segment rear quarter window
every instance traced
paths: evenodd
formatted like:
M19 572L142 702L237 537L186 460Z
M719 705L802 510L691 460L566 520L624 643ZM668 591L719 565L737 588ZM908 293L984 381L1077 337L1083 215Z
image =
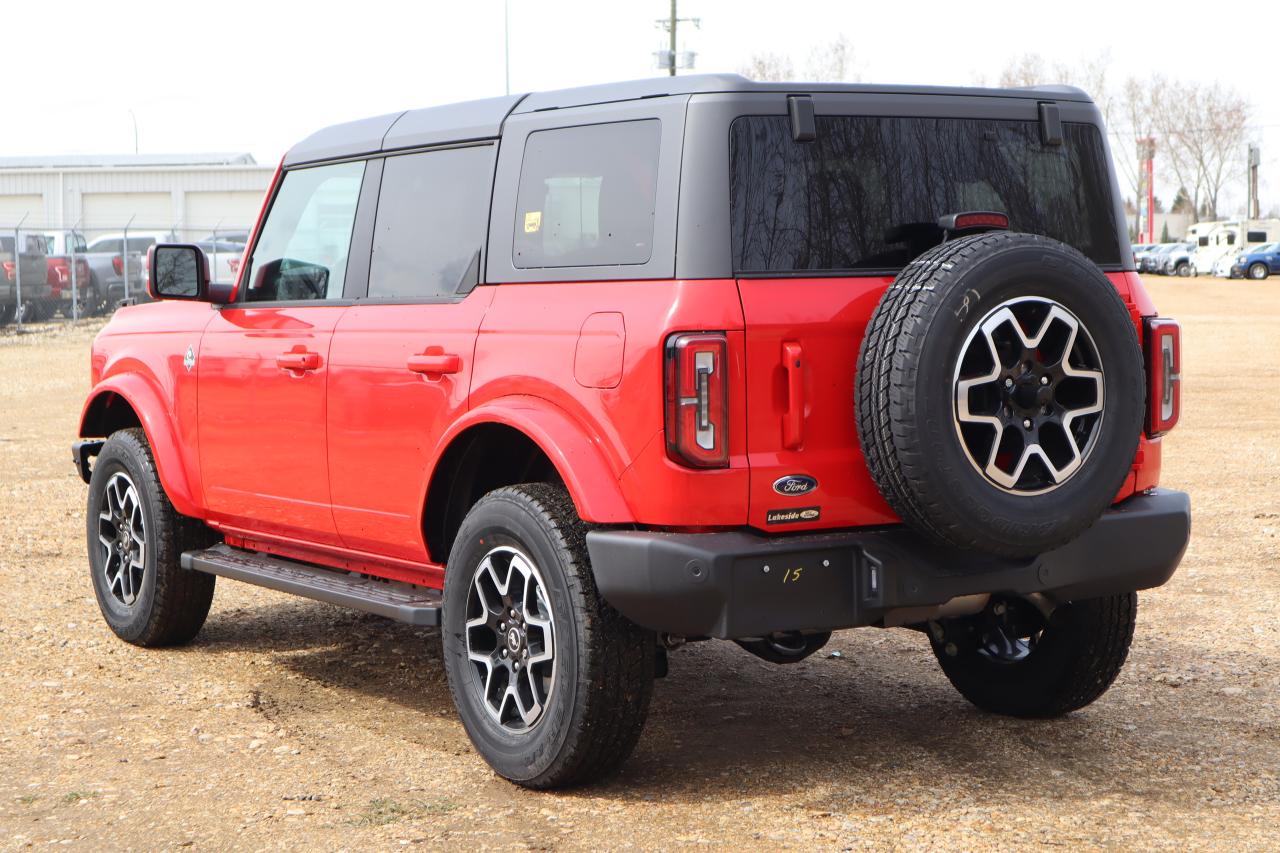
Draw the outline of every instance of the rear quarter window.
M527 138L519 183L512 262L516 268L532 268L645 264L652 255L661 122L654 119L571 127L532 132Z
M957 119L844 116L818 116L815 142L795 142L785 116L743 116L733 122L730 139L732 232L735 270L745 273L786 273L897 270L944 238L936 220L945 214L969 211L999 211L1009 215L1011 229L1048 236L1075 247L1100 265L1119 264L1120 253L1104 145L1095 126L1065 123L1063 145L1043 145L1037 122Z

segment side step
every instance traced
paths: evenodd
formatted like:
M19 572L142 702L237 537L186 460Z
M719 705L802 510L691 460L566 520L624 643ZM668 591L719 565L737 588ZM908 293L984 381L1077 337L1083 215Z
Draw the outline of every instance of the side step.
M440 591L404 583L380 580L234 548L221 544L205 550L184 552L181 556L181 565L184 569L200 571L316 600L382 616L417 626L440 626L442 599Z

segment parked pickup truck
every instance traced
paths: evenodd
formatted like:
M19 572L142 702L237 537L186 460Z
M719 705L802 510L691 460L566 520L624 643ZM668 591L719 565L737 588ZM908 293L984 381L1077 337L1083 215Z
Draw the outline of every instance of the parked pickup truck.
M534 789L588 782L617 767L635 746L670 651L692 641L731 640L771 663L794 663L822 648L836 629L914 629L961 694L989 713L1055 718L1097 701L1119 673L1134 633L1139 592L1168 581L1190 537L1189 497L1158 486L1164 437L1180 416L1179 324L1158 314L1135 269L1099 109L1077 88L970 89L757 83L733 75L681 77L521 95L387 115L323 129L290 149L275 177L234 285L214 284L199 246L156 245L147 285L158 302L119 310L92 345L92 381L72 455L88 486L86 523L89 575L105 621L122 640L145 647L185 643L202 628L218 575L441 629L445 671L460 719L478 752L501 776ZM940 709L939 725L961 733L966 717Z
M91 270L91 284L88 313L98 314L110 312L123 299L147 301L143 265L143 260L150 247L163 240L172 240L174 235L166 233L140 233L130 232L126 251L124 234L107 234L94 239L87 248L86 260ZM124 283L127 271L128 286Z
M12 233L0 234L0 327L19 319L24 322L38 322L50 314L53 301L49 280L47 259L48 251L45 235L23 231L16 235Z

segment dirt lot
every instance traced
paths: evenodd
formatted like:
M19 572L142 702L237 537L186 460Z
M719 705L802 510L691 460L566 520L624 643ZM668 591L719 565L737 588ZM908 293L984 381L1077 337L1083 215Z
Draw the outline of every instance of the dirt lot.
M1280 285L1161 279L1150 286L1163 311L1184 321L1185 403L1182 424L1166 446L1164 483L1193 493L1195 536L1182 568L1166 588L1144 595L1131 660L1114 688L1095 705L1062 721L1024 722L984 715L965 703L943 678L920 634L870 629L839 634L825 653L790 669L766 665L727 643L701 643L674 653L637 752L620 775L601 787L555 795L526 793L496 778L472 750L448 700L436 634L230 582L220 583L208 624L194 645L178 650L143 651L117 642L100 619L87 575L82 515L86 488L72 472L68 451L88 377L89 325L0 338L0 851L55 843L83 849L399 849L403 845L475 849L782 848L996 848L1061 847L1275 849L1280 846L1280 382Z

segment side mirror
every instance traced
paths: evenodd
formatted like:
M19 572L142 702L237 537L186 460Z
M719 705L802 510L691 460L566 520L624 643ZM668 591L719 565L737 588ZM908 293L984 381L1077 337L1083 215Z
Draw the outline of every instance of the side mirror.
M155 299L167 299L201 301L210 301L210 270L207 258L198 246L186 244L155 244L148 249L148 293Z

